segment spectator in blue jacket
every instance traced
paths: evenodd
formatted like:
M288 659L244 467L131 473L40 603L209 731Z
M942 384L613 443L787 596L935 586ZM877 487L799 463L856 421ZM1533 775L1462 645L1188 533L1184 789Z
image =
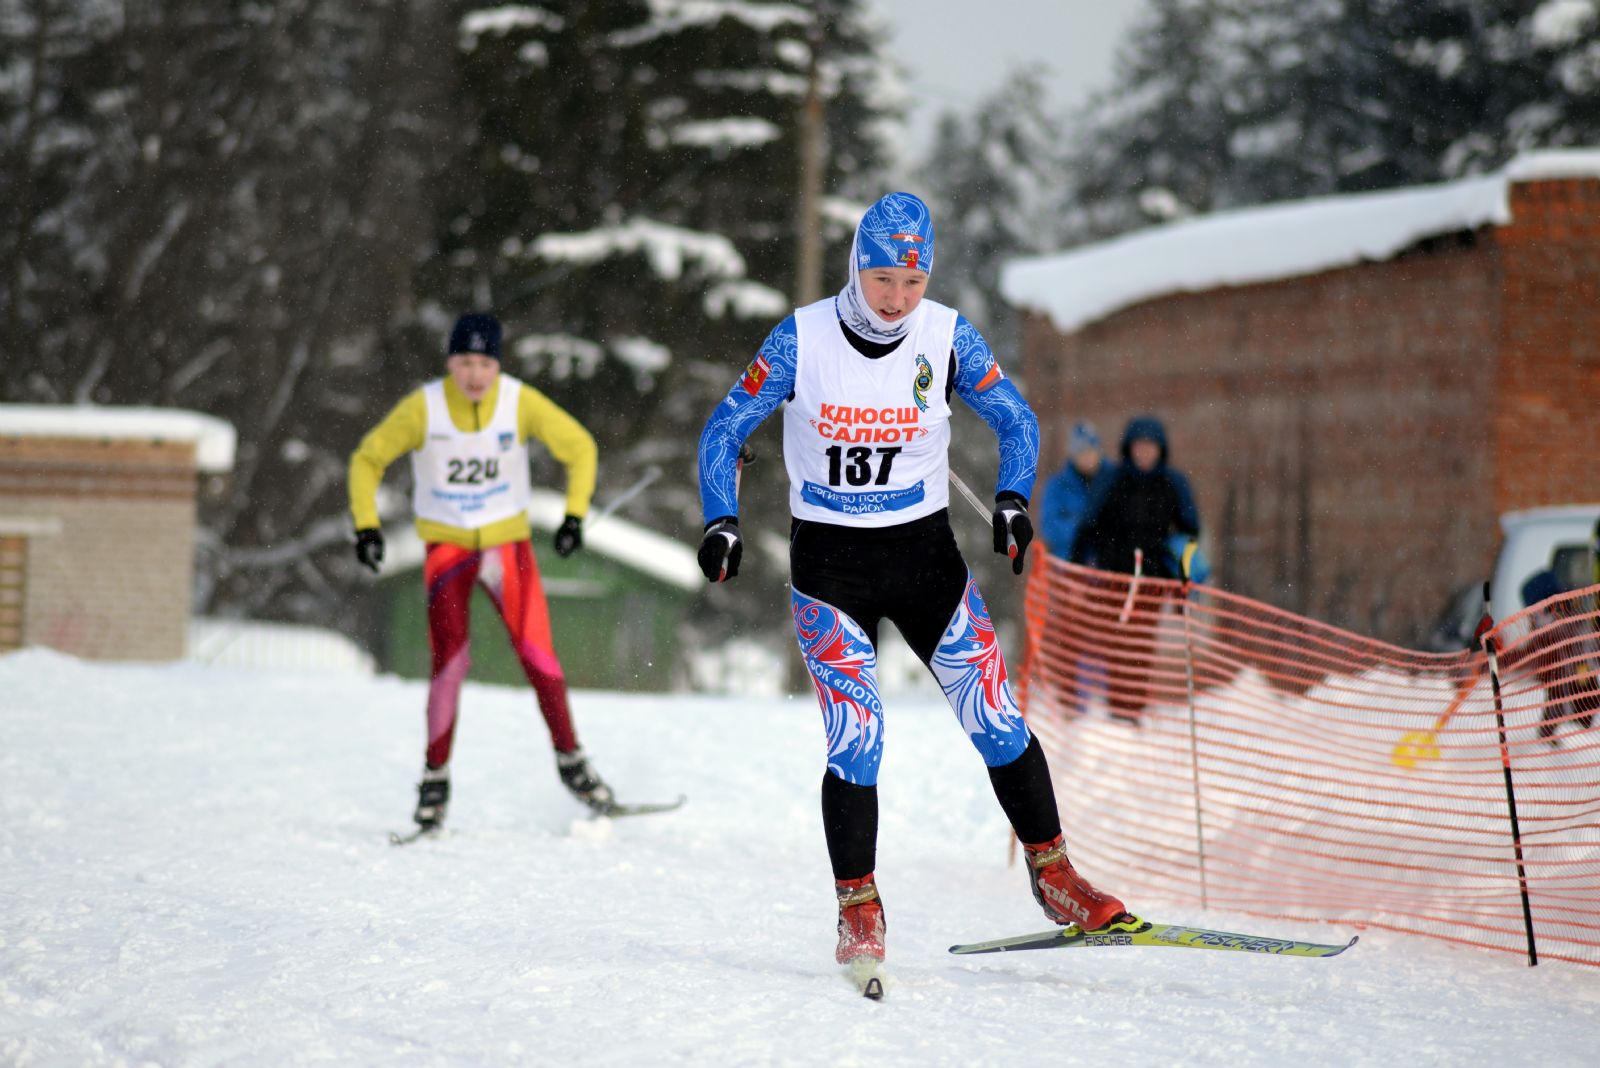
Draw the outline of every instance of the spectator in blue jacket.
M1080 421L1073 426L1069 437L1067 462L1044 486L1039 505L1040 532L1049 551L1060 559L1071 559L1074 540L1090 500L1104 491L1115 473L1116 465L1105 456L1100 436L1092 423Z

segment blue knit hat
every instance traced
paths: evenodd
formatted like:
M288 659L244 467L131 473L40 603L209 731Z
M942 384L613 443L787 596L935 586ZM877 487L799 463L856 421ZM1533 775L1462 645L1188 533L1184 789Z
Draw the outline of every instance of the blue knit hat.
M485 313L470 313L460 316L451 332L446 355L475 354L491 357L498 361L501 357L502 328L498 320L492 315Z
M1102 441L1094 425L1087 421L1080 421L1073 426L1070 434L1068 451L1071 456L1087 450L1100 450L1102 446Z
M1530 607L1565 592L1557 576L1550 569L1544 569L1532 575L1521 588L1521 595L1525 606Z

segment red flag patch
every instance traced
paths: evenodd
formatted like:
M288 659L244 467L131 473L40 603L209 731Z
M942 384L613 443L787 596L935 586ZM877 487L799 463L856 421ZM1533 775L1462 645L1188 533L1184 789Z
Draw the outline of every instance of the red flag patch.
M764 356L758 354L748 366L741 380L741 385L748 394L753 397L758 394L770 371L770 365Z

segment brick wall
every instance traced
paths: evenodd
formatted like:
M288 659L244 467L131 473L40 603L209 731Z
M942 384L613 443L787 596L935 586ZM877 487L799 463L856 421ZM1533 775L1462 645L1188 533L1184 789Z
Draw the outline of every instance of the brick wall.
M1390 260L1271 283L1154 298L1063 336L1042 317L1029 316L1024 343L1025 387L1044 428L1043 472L1063 462L1066 429L1075 418L1091 417L1114 446L1128 417L1150 412L1167 422L1174 464L1193 479L1217 581L1229 589L1402 645L1419 640L1453 589L1489 577L1502 510L1600 497L1600 481L1585 472L1585 462L1600 454L1600 289L1600 181L1514 186L1512 225L1430 240Z
M0 530L0 653L16 650L23 645L23 596L26 588L25 577L28 539L20 533L7 533Z
M1600 179L1573 179L1514 186L1512 191L1513 223L1496 232L1504 260L1504 324L1497 386L1495 500L1500 510L1600 500L1600 479L1594 463L1600 455Z
M23 643L49 647L92 659L170 660L182 657L190 609L196 515L194 446L152 442L0 437L0 515L14 527L35 527L26 538L21 590Z

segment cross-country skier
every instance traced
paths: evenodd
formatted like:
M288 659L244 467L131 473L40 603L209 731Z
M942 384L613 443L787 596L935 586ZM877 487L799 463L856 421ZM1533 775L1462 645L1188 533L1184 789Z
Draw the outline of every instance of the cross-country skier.
M362 441L350 460L348 487L359 561L376 573L385 554L375 496L384 472L400 455L412 454L415 528L427 547L424 567L432 672L426 715L428 738L415 821L423 831L437 828L445 818L450 793L449 764L461 687L469 666L469 604L474 585L483 586L500 614L550 732L561 781L578 799L601 811L613 801L612 792L587 761L573 727L563 670L554 652L547 606L532 548L527 509L531 493L527 439L538 439L566 469L566 515L554 537L554 550L563 557L582 547L582 525L596 484L597 450L592 437L580 423L537 390L500 371L501 325L491 314L471 313L458 318L447 343L446 374L409 394Z
M1122 902L1089 886L1068 861L1046 757L1018 712L988 611L955 541L948 515L949 397L956 393L992 427L1000 442L1000 465L992 523L994 551L1011 554L1018 575L1033 532L1026 508L1039 452L1037 420L1018 390L1003 374L980 331L953 309L923 298L936 250L929 208L914 195L897 191L875 202L858 225L845 286L838 294L793 312L773 329L744 373L709 419L700 440L699 467L705 529L698 562L713 583L737 576L742 557L735 478L738 449L752 431L785 402L783 452L790 481L792 621L822 709L829 752L821 789L823 823L839 907L837 960L884 959L884 915L874 873L878 818L877 779L885 727L875 671L879 624L891 620L933 674L987 767L996 796L1025 848L1032 893L1052 921L1097 929L1125 912Z

